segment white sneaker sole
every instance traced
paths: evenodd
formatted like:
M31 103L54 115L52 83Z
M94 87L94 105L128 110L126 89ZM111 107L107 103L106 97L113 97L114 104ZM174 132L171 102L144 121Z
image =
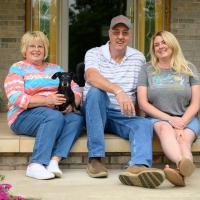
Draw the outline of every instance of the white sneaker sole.
M46 177L48 176L44 177L43 177L31 174L27 173L26 172L26 176L29 177L40 180L47 180L55 178L54 174L51 174L53 175Z

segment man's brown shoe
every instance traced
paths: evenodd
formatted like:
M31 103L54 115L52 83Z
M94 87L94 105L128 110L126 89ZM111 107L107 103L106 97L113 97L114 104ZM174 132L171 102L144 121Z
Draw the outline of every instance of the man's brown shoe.
M89 160L88 164L86 169L89 176L95 178L101 178L106 177L108 176L108 172L106 168L102 163L101 160L93 158L94 159Z
M164 170L165 175L167 180L173 184L173 185L181 187L185 186L185 183L184 178L180 173L178 170L167 167L165 167Z
M135 166L131 166L133 167L128 167L127 171L124 172L119 175L119 178L122 183L126 185L136 186L148 188L155 188L159 186L165 179L165 175L163 171L159 169L143 167Z

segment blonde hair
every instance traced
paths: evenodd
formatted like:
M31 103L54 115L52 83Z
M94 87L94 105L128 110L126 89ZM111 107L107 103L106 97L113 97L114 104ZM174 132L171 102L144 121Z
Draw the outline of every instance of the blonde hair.
M26 57L26 51L29 44L32 40L42 41L41 42L43 43L45 51L44 54L44 61L47 58L48 54L49 41L47 37L43 32L39 31L33 31L31 32L30 31L26 32L22 37L21 42L21 52L24 58Z
M188 64L189 64L187 60L185 58L182 51L178 41L175 36L171 33L167 31L161 31L154 34L151 40L150 47L150 51L151 59L150 61L154 68L157 73L160 71L158 64L159 61L155 54L154 41L157 36L161 36L165 42L168 47L172 50L172 55L170 63L170 65L175 72L179 74L182 73L190 76L194 76L193 72L192 71L189 67Z

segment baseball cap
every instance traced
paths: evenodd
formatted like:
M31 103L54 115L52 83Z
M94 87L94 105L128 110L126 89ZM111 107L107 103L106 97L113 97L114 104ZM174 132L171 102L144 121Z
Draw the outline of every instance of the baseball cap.
M118 15L120 16L117 16L113 18L112 18L110 26L110 29L114 29L112 28L118 24L121 24L119 23L126 25L129 30L131 27L131 23L130 18L129 20L126 16L122 15Z

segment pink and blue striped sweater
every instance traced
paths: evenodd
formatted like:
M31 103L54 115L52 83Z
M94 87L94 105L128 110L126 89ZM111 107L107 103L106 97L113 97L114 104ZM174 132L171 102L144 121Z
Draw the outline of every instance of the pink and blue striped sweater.
M30 64L25 61L21 61L12 65L6 78L4 84L5 91L8 99L8 115L7 113L9 127L16 119L19 114L28 108L28 105L30 100L30 96L39 95L44 96L48 96L48 95L56 92L59 84L59 79L54 79L56 80L51 79L52 75L57 72L61 71L62 72L64 71L61 67L55 64L47 63L47 66L41 70ZM71 86L74 93L81 95L80 87L72 80Z

